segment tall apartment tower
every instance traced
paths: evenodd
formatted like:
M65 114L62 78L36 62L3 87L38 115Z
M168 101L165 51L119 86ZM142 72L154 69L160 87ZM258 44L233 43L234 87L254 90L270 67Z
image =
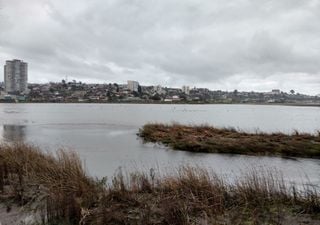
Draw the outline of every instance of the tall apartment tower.
M10 94L11 93L15 93L13 94L20 93L25 93L27 90L28 70L28 64L20 60L15 59L10 61L6 61L6 65L4 67L4 75L5 91Z
M129 80L127 82L127 86L130 91L133 91L138 92L139 88L139 83L137 81L133 81Z
M182 86L182 92L188 95L190 94L190 87L188 86Z

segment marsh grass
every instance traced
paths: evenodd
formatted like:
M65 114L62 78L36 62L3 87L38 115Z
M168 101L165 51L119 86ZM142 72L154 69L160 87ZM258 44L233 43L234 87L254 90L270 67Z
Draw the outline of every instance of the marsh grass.
M293 186L287 186L281 175L270 171L261 171L253 170L231 183L224 178L214 173L200 168L186 167L180 167L175 174L161 175L156 171L125 173L120 169L109 181L90 178L86 173L78 156L74 153L60 150L56 154L44 153L35 147L23 144L0 145L0 167L1 201L22 206L27 210L33 210L41 215L43 224L80 224L84 225L121 224L175 224L180 225L203 224L286 224L287 219L306 217L311 222L320 222L317 218L320 214L320 200L318 190L307 186L303 189L299 189Z
M128 176L120 172L114 177L112 182L108 187L107 195L102 198L100 204L86 219L87 224L192 224L284 224L289 217L307 215L320 216L320 201L318 193L315 189L310 189L306 186L303 190L287 186L281 175L277 175L270 171L262 171L252 170L231 184L218 175L199 168L181 167L176 174L162 176L152 173L133 173Z
M41 152L38 148L29 145L21 144L16 144L12 145L2 145L0 148L0 190L7 199L22 206L38 211L39 210L44 221L57 221L61 220L73 224L79 222L81 215L81 207L92 207L98 199L98 195L97 186L93 179L88 177L82 167L82 163L79 158L75 153L61 150L57 151L55 155Z
M320 132L314 135L295 131L291 134L277 133L273 133L269 134L261 132L251 133L247 133L243 131L239 131L233 128L215 128L207 125L197 126L187 126L178 124L146 124L140 130L138 134L145 142L158 142L169 146L176 150L180 150L194 152L217 153L242 154L255 155L271 155L287 157L301 157L320 158Z

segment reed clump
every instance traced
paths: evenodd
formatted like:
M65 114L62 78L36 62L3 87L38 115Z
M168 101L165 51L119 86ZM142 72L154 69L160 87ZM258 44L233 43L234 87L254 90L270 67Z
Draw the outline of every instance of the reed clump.
M252 133L248 133L229 128L223 128L221 129L209 126L188 126L177 124L168 125L166 124L145 124L138 134L145 142L155 142L162 143L176 150L180 150L193 152L216 153L242 154L253 155L268 155L288 157L301 157L320 158L320 133L314 135L305 133L300 133L296 130L293 134L275 133L268 134L260 132Z
M299 190L287 186L281 176L269 171L252 171L231 184L226 182L224 178L199 168L183 167L178 170L177 174L162 176L152 173L134 173L124 176L121 172L113 178L112 184L108 186L108 192L101 200L98 206L90 212L84 221L87 224L144 224L148 225L159 224L175 224L179 225L206 224L298 224L302 221L306 221L311 224L319 223L320 209L320 199L317 191L310 188Z
M320 198L318 190L307 186L300 188L293 186L287 186L279 174L269 171L260 171L254 170L231 182L227 182L225 178L200 168L188 167L182 167L172 174L162 175L157 171L125 173L121 170L108 182L104 179L99 180L91 178L87 175L78 156L74 153L60 150L56 154L44 153L33 146L22 144L0 146L0 201L13 204L18 204L35 213L42 215L42 224L64 224L68 225L79 224L83 225L126 224L166 225L171 224L183 225L204 224L298 224L306 221L310 224L320 224Z
M39 213L43 221L57 222L62 221L72 224L78 223L81 218L81 209L91 207L98 201L100 191L94 180L87 176L82 166L82 163L76 153L60 150L54 155L49 153L45 153L33 146L19 143L12 145L0 145L0 190L2 198L5 198L7 203L14 203Z

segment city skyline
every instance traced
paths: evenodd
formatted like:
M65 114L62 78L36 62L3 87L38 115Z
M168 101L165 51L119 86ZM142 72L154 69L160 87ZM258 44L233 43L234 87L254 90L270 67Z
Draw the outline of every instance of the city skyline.
M314 22L319 21L320 3L316 1L280 1L243 1L239 2L231 1L227 4L220 1L163 1L156 3L156 7L149 1L132 2L126 1L112 1L107 4L101 0L95 0L89 3L83 0L69 6L60 0L56 1L48 0L44 1L34 0L26 2L13 0L0 2L0 27L2 31L0 37L0 61L3 65L7 59L20 58L29 63L30 82L36 83L59 82L64 76L89 83L120 82L128 80L140 80L146 85L159 84L163 86L177 87L188 86L206 87L212 90L233 90L266 92L272 89L280 89L287 92L293 89L301 93L316 95L320 93L320 56L318 34L320 29ZM4 81L2 75L0 81Z
M181 87L175 86L166 86L158 84L144 84L143 82L134 80L121 81L117 82L113 81L95 82L85 82L81 80L76 80L72 78L68 79L68 75L60 80L55 81L41 82L28 82L28 64L22 60L16 59L6 60L6 62L13 62L17 61L21 63L26 65L26 79L24 82L26 85L24 91L16 90L16 92L24 93L28 90L27 86L35 84L40 85L42 84L45 85L52 83L57 83L66 82L70 83L77 82L90 85L97 85L99 84L104 85L109 84L113 84L126 85L129 90L134 91L138 91L138 86L145 87L163 88L176 89L181 89L183 93L188 94L190 90L199 89L207 89L210 91L235 92L233 91L241 92L270 93L276 92L283 93L292 93L292 90L295 94L299 94L320 97L320 93L318 94L310 94L297 91L289 88L286 90L275 88L266 91L252 90L224 89L211 89L205 86L198 86L182 85ZM2 82L4 86L4 91L8 93L6 86L5 78L0 83ZM5 71L6 63L4 66L4 77L6 77L6 73ZM10 92L15 92L14 90Z

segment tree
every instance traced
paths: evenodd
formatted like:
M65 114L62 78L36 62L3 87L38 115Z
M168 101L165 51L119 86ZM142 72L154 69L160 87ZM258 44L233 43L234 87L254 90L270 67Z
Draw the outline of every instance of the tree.
M236 88L233 92L233 95L236 96L238 95L238 90Z
M293 96L295 93L295 91L294 90L290 90L290 92Z
M155 95L151 97L151 99L156 101L160 101L161 99L160 95L157 93Z

